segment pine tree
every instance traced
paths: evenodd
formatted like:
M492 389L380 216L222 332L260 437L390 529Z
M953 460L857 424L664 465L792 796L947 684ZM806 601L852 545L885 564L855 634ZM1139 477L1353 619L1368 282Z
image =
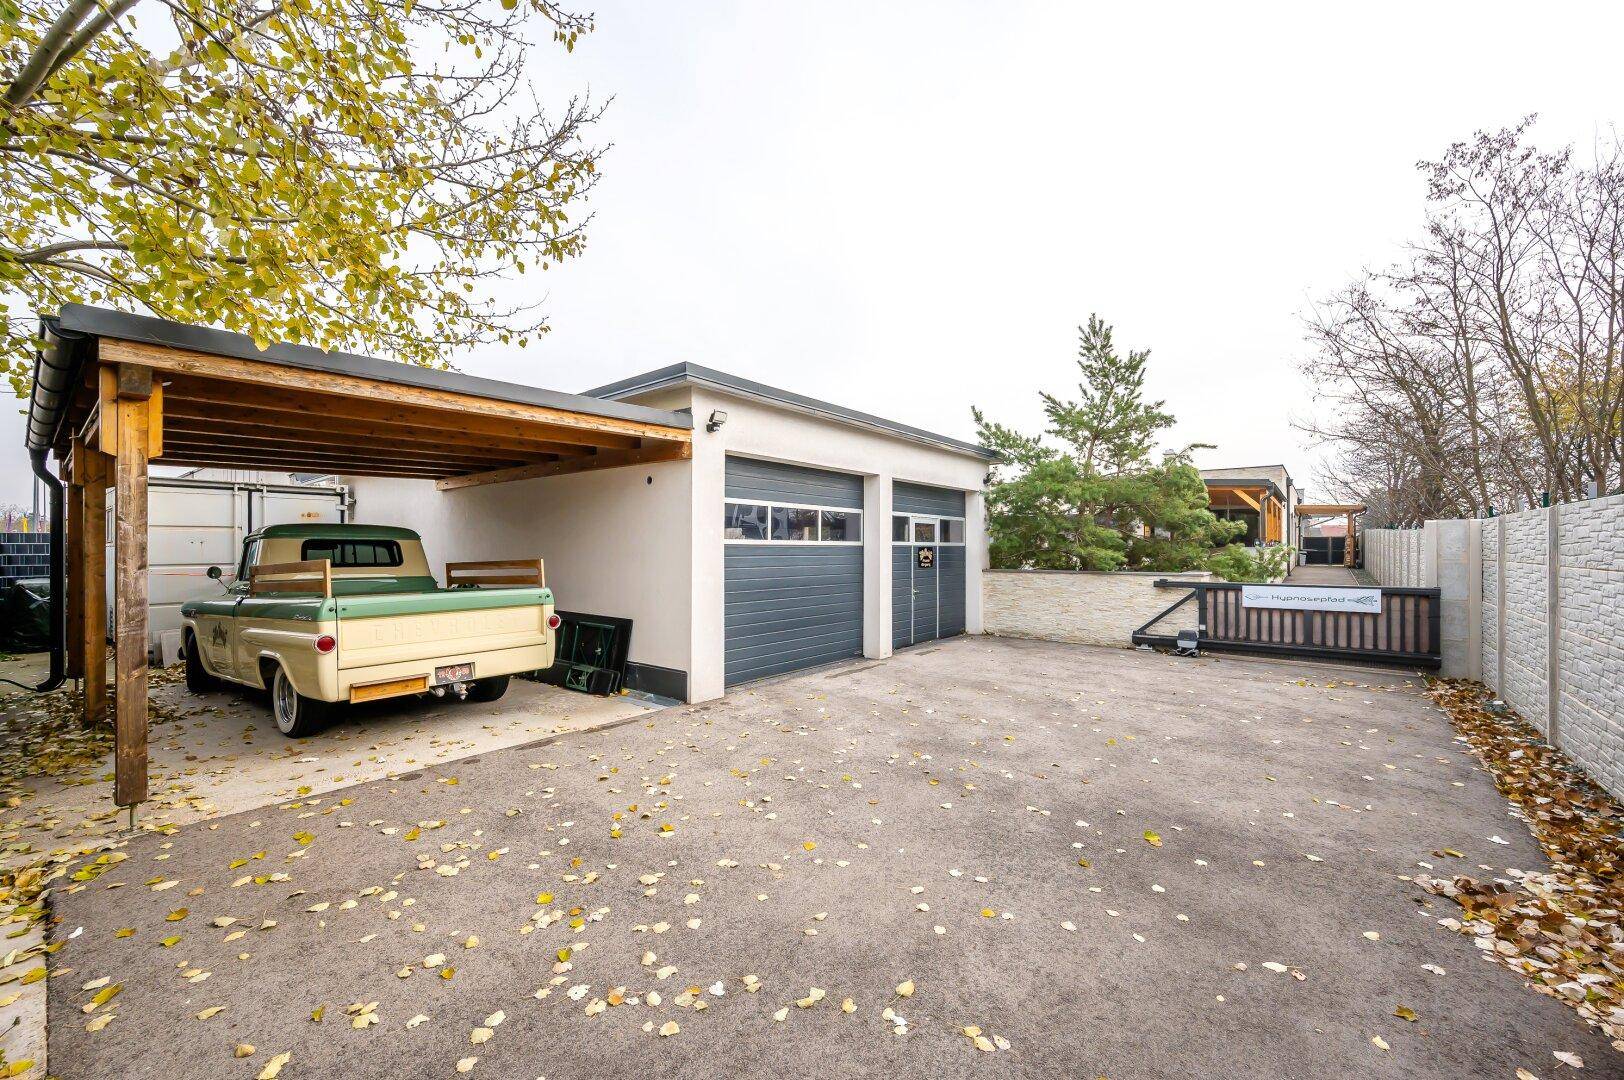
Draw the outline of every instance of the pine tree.
M1132 566L1168 572L1202 566L1213 548L1233 538L1245 526L1219 520L1209 510L1205 487L1189 459L1194 446L1155 458L1156 437L1175 422L1161 401L1145 402L1143 392L1149 350L1117 354L1110 326L1093 314L1079 332L1077 401L1040 393L1049 426L1042 435L1027 435L987 419L979 409L972 410L982 444L1001 454L986 496L991 563L1000 568L1114 570Z

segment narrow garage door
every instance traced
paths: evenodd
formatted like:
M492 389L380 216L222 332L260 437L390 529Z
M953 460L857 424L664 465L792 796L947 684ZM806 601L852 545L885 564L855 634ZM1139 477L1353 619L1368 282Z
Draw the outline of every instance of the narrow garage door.
M898 482L893 489L893 563L892 584L893 648L963 633L965 628L965 497L963 492Z
M861 541L862 477L730 456L726 463L724 542L724 680L731 685L863 654L863 561Z

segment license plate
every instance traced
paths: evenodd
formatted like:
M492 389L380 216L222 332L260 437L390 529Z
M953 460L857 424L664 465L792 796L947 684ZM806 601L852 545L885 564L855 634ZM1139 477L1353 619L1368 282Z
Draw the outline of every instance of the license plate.
M467 682L473 680L473 663L442 666L435 668L435 685L446 685L458 682Z

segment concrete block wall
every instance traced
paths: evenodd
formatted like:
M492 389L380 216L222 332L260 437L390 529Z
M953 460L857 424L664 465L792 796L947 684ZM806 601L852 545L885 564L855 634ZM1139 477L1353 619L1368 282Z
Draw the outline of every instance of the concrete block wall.
M1624 494L1514 514L1479 522L1483 619L1481 658L1483 680L1515 711L1544 732L1548 741L1564 750L1616 797L1624 798Z
M1498 686L1500 681L1500 667L1498 662L1500 577L1497 556L1501 518L1480 521L1479 542L1482 635L1479 644L1481 679L1488 686Z
M1534 724L1546 730L1548 624L1546 619L1547 581L1547 509L1541 509L1504 516L1504 545L1496 560L1505 591L1501 611L1501 637L1498 663L1501 678L1495 689L1509 705Z
M1129 648L1134 631L1185 595L1182 590L1153 587L1156 580L1164 578L1197 581L1217 581L1210 573L1165 574L1161 573L1019 570L986 570L982 579L984 630L986 634ZM1154 627L1155 632L1170 634L1196 627L1197 608L1193 600Z
M1587 765L1615 795L1624 792L1624 495L1557 508L1558 573L1556 610L1558 614L1557 729L1564 749Z
M1371 529L1361 532L1360 539L1363 546L1365 568L1382 586L1397 587L1437 587L1428 583L1425 565L1426 559L1427 540L1424 529Z

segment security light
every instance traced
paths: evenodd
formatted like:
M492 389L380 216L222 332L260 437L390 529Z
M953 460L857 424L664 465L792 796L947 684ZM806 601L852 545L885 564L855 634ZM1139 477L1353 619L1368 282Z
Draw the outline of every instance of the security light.
M725 424L728 418L727 412L722 410L713 410L706 425L706 431L713 433Z

